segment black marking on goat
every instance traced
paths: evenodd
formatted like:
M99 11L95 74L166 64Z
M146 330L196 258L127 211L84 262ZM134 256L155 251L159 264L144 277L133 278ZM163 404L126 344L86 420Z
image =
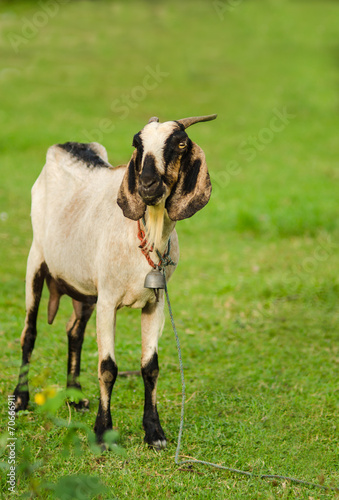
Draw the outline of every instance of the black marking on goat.
M108 168L109 166L98 154L91 146L90 144L81 143L73 142L67 142L63 144L58 144L58 147L62 148L73 156L79 161L83 162L89 167L103 167Z
M81 390L81 386L78 379L80 373L81 355L81 351L84 338L85 329L88 321L95 307L82 303L79 304L80 312L80 317L73 316L67 326L68 344L68 355L67 378L67 387L73 387ZM76 409L80 409L88 407L88 400L82 400L77 403L73 403L73 405Z
M181 164L177 181L166 201L166 207L169 217L173 220L180 220L191 217L192 215L205 206L209 199L211 191L211 184L208 172L204 162L204 156L197 151L192 141L188 140L187 148L181 159Z
M98 413L96 419L94 429L98 442L102 444L104 433L108 430L112 429L112 422L110 408L110 403L112 391L118 372L117 364L109 357L107 359L102 361L100 365L100 381L104 383L100 387L105 390L103 395L101 392ZM102 398L105 397L105 406L103 403Z
M145 157L141 174L139 178L139 187L138 191L140 196L147 205L155 205L162 197L165 191L164 184L162 179L157 171L156 167L155 158L153 155L148 153Z
M137 150L135 166L137 172L140 172L141 162L143 155L144 150L143 145L141 138L140 132L136 134L135 134L133 138L133 142L132 144Z
M199 158L194 160L193 164L190 164L188 170L184 172L183 186L182 191L184 195L191 193L195 188L200 170L201 166L201 161Z
M27 312L27 320L26 329L23 340L22 349L22 362L19 375L19 380L14 392L15 400L16 398L16 411L22 410L26 409L29 401L28 380L29 363L36 339L37 333L36 324L39 305L44 282L47 266L43 263L33 278L32 288L34 299L33 307Z
M133 159L131 159L129 164L128 167L128 189L132 195L133 194L134 194L136 187L136 179L135 164Z
M122 209L124 216L133 220L139 220L145 214L146 206L139 194L137 188L138 181L136 169L135 167L137 159L137 151L134 151L126 171L118 193L117 202L118 206Z
M38 311L42 290L45 276L46 268L44 263L37 272L33 280L33 286L34 304L32 309L28 313L27 329L25 333L22 351L23 356L22 360L24 365L29 363L32 352L34 348L37 333L36 324Z
M164 145L163 156L164 154L165 171L166 173L168 165L174 162L183 152L178 146L180 142L181 142L188 138L187 134L184 130L175 130L166 140ZM188 148L190 145L188 140Z
M157 409L156 404L153 403L153 394L156 389L156 385L159 373L158 356L156 352L155 352L149 362L143 367L141 369L142 376L144 381L145 391L145 401L143 421L143 425L145 432L145 436L144 440L147 444L152 445L166 440L164 432L161 426Z
M145 185L147 186L151 184L155 181L160 180L159 176L156 170L156 167L154 155L147 153L144 160L142 172L140 176L140 182Z
M185 126L181 123L175 120L175 123L179 126L182 131L185 131Z
M135 134L133 138L132 146L140 150L141 154L143 151L143 144L141 139L140 132L136 134Z
M97 296L93 295L87 295L83 294L67 283L67 282L60 278L54 278L55 281L58 287L58 290L61 296L65 294L69 296L73 299L88 305L94 305L97 301ZM47 275L46 280L50 280L52 275Z

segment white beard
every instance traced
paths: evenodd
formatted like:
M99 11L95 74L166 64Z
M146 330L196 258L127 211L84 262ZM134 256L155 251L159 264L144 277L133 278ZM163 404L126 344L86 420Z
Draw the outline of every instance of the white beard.
M152 245L154 251L159 250L160 248L162 238L164 221L165 211L165 199L158 204L154 206L148 206L146 214L146 224L145 233L147 241L146 249L150 252Z

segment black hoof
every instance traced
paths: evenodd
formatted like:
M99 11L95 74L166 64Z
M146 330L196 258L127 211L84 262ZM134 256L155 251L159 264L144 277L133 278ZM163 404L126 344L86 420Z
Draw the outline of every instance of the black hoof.
M109 446L105 443L101 442L99 443L98 441L98 445L100 449L101 453L103 453L110 450Z
M161 429L154 429L150 432L146 432L145 436L144 441L148 446L157 450L165 449L167 445L166 437L161 427L159 428Z
M102 434L100 435L96 434L96 443L98 446L102 454L103 453L110 450L108 443L105 442Z
M146 440L146 438L145 437L145 442L148 444L149 448L152 448L158 451L165 449L167 447L167 443L166 439L164 439L153 441L151 443Z
M27 391L21 391L16 388L14 392L15 400L15 410L16 412L24 410L26 410L28 405L29 399L29 392Z
M70 401L69 404L77 411L85 411L89 410L90 404L88 399L85 399L81 400L77 401L79 402Z

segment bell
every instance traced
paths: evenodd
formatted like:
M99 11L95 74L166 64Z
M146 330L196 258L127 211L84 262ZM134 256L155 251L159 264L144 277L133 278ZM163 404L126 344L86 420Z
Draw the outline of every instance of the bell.
M153 269L153 270L149 272L146 276L145 280L144 285L145 288L154 289L165 289L165 279L163 274L157 269Z

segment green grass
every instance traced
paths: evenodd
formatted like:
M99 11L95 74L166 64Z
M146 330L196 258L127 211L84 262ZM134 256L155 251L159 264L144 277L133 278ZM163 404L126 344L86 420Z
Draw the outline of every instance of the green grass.
M7 396L15 388L20 362L20 338L24 317L24 281L26 260L31 240L30 213L30 189L43 165L47 147L56 142L100 140L106 147L112 164L126 163L130 155L132 137L151 116L158 115L162 121L218 112L218 120L189 128L189 136L205 150L214 188L210 203L200 214L177 224L181 247L181 262L170 284L170 295L181 342L187 389L186 419L181 454L260 474L279 474L339 487L338 420L339 232L337 144L339 59L338 54L338 3L330 1L294 2L288 0L220 2L223 11L216 11L214 2L101 1L68 2L15 51L11 42L42 9L33 2L2 2L0 9L0 127L0 248L1 296L0 345L2 353L1 386L1 431L7 428ZM168 318L159 351L161 370L158 393L160 416L169 441L167 450L159 454L144 447L141 424L143 388L139 377L117 379L112 402L113 421L127 456L113 454L93 455L81 430L82 451L65 456L63 442L68 430L55 424L31 402L29 411L17 417L18 465L42 461L27 476L19 474L14 498L39 489L39 481L55 483L72 474L85 483L94 475L109 489L96 498L307 499L338 498L338 494L281 481L271 482L196 465L191 469L173 464L180 416L181 386L175 343ZM65 297L53 327L46 324L47 293L43 296L38 326L39 334L31 365L31 398L46 385L62 390L66 381L66 323L72 308ZM139 368L140 340L139 311L122 310L118 315L116 355L120 371ZM71 413L71 422L93 426L98 397L95 319L91 318L83 350L82 381L86 396L92 402L89 413ZM151 89L144 91L145 77L158 69L162 73ZM4 473L1 480L2 498L9 498ZM69 409L62 405L57 416L69 420ZM58 494L40 493L40 498L69 498ZM283 121L274 119L280 113L289 114ZM64 496L70 486L61 483ZM5 448L2 461L7 462L8 452Z

